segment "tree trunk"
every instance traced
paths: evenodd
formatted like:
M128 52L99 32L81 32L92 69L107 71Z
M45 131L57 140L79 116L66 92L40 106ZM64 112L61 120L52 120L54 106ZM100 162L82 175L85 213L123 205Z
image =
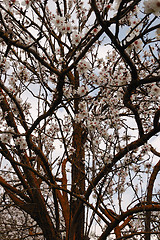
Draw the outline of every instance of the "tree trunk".
M84 145L86 141L86 132L84 128L82 127L82 123L80 122L74 122L73 125L73 141L72 145L75 150L75 151L72 158L72 192L80 196L81 194L81 197L84 193L85 189L85 173L84 162L85 156ZM70 233L70 234L75 237L73 239L79 240L83 240L84 238L84 218L85 216L84 211L84 207L83 205L81 212L76 220L75 226L74 233ZM75 196L71 196L71 208L72 216L73 218L80 202L80 200L79 199L74 197ZM77 90L79 86L79 75L75 68L74 73L74 78L72 75L72 82L74 86L74 89ZM73 113L78 114L79 112L79 105L80 99L78 95L75 95L74 104L74 108L75 112Z
M84 154L84 144L85 138L83 135L83 130L80 123L75 123L74 126L73 142L73 146L76 150L73 156L72 173L72 192L78 195L83 195L85 190L85 178L84 159L85 155ZM78 218L77 217L77 222L75 230L75 238L76 240L80 240L84 239L84 207L83 207L81 212ZM75 198L76 197L72 197L71 205L72 215L73 217L78 207L79 203L80 200Z

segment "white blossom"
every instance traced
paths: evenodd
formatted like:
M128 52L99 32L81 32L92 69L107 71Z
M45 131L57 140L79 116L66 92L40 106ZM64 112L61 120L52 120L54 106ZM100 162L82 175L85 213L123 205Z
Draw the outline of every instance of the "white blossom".
M160 88L156 85L155 84L151 87L150 94L153 96L160 96Z
M77 68L78 71L80 71L78 72L82 74L87 72L90 68L90 66L89 62L85 61L86 60L82 60L78 63Z
M137 39L136 42L135 40L133 44L136 50L141 50L142 48L142 40L141 39Z
M59 30L64 34L71 33L72 29L71 23L69 21L68 23L64 23L61 29Z
M58 29L61 29L63 26L65 19L65 18L58 15L54 18L54 20L53 21L55 25Z
M87 92L87 90L85 86L80 86L82 87L78 87L77 92L78 95L80 96L84 96Z
M21 2L22 6L25 6L27 8L30 6L32 1L30 0L24 0L23 2L22 0L22 4Z
M78 45L82 38L82 34L80 33L78 33L74 31L72 34L72 44L77 45Z

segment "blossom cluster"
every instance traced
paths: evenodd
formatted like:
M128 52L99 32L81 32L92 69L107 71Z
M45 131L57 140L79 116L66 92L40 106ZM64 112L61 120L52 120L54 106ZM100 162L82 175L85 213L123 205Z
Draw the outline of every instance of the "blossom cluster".
M64 33L62 34L71 33L72 29L72 26L70 22L65 23L67 22L65 22L65 17L62 17L57 15L53 20L54 25L55 25L59 32Z
M14 5L15 5L19 6L20 3L22 7L29 8L32 2L32 0L21 0L23 1L19 0L21 1L17 0L4 0L3 3L5 3L8 8L10 8Z
M119 20L115 35L116 43L108 41L109 34L105 39L105 32L96 40L100 27L97 22L89 21L92 16L92 11L87 15L85 11L87 4L80 1L60 1L56 13L50 11L48 6L43 10L43 22L40 26L33 21L28 10L20 12L24 17L12 24L11 18L12 14L4 15L5 26L2 27L2 32L5 28L13 29L14 44L6 58L2 58L0 64L2 77L1 82L2 89L0 93L0 145L5 144L7 150L14 156L15 152L20 159L24 152L33 159L39 153L45 163L49 162L49 166L58 182L59 186L63 182L61 169L64 159L67 159L66 170L70 184L72 164L75 156L79 156L83 152L85 152L81 160L84 165L86 177L86 184L92 182L93 178L109 165L113 171L105 176L104 185L100 183L94 191L93 195L97 200L97 189L102 189L102 199L105 203L113 205L115 195L117 194L120 202L126 189L132 189L136 197L139 192L137 182L141 177L142 173L149 174L152 167L150 142L137 149L136 140L144 134L152 133L154 129L153 125L155 113L159 108L160 100L160 85L158 80L153 81L160 74L159 67L159 48L157 43L160 36L160 28L155 28L154 19L149 20L149 14L159 15L159 1L144 1L144 7L138 19L138 7L129 12ZM101 17L105 16L105 21L112 19L108 31L112 31L112 23L116 19L111 13L117 14L121 1L114 1L113 5L107 1L96 1L98 10L102 11ZM153 30L154 38L151 32L145 33L144 27L147 23L145 19L149 22L146 28ZM43 4L35 1L32 11ZM19 1L7 1L3 2L15 6ZM33 2L24 0L26 8ZM128 7L131 1L123 1L124 6ZM77 137L81 146L76 145L74 141ZM42 166L40 168L43 176L46 169ZM63 2L68 4L66 8L60 7ZM3 54L6 49L6 42L1 50ZM79 18L74 21L74 11ZM16 5L14 11L18 11L20 5ZM41 24L40 16L35 20ZM47 191L43 194L49 199ZM26 27L26 32L19 31L20 27L23 31ZM90 48L91 38L94 43ZM31 130L30 137L25 138ZM135 178L136 183L131 185ZM55 7L58 2L54 1ZM144 18L140 16L145 13ZM115 49L118 44L119 48Z
M16 146L17 146L22 150L26 149L27 148L27 144L25 139L24 138L20 136L20 137L15 138L14 141Z

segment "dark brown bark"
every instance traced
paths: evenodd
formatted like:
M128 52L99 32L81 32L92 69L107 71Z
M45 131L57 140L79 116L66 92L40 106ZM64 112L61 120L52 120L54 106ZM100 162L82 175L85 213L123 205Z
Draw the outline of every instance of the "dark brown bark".
M73 148L75 149L75 153L73 154L72 163L72 192L77 194L79 195L83 195L85 190L85 176L84 159L85 157L84 146L86 139L85 128L84 130L81 123L74 122L73 125ZM70 234L74 236L74 239L79 240L85 239L84 238L84 208L83 203L81 209L81 210L79 215L74 223L75 227L74 230L74 234L72 233ZM80 203L80 200L71 197L71 206L72 216L74 217L75 214ZM76 96L74 101L75 113L77 114L79 111L79 107L78 107L80 100L78 96ZM74 81L75 89L78 89L79 83L79 77L77 71L75 71L75 76Z
M83 133L82 135L83 130L80 123L75 123L74 125L73 142L73 146L76 150L73 157L72 176L72 191L77 194L79 195L83 195L85 190L85 177L84 162L83 164L84 158L84 144ZM82 205L81 211L76 221L75 234L75 239L78 240L83 239L84 237L84 208ZM72 213L73 217L79 205L80 201L80 200L73 198L72 197L71 205Z
M154 183L156 179L157 175L160 170L160 160L154 167L153 171L150 178L148 186L147 199L147 204L151 204L152 202L152 196ZM145 230L146 232L145 236L145 240L150 240L151 238L151 212L146 212ZM154 152L155 154L155 151Z

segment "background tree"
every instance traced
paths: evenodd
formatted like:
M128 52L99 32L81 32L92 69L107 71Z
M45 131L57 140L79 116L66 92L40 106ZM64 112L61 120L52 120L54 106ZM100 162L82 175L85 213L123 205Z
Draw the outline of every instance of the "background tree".
M1 197L0 233L3 239L55 239L100 239L159 239L159 213L160 209L158 184L157 183L160 163L158 159L160 155L156 146L160 128L159 120L160 70L159 50L160 28L159 20L160 6L160 0L148 1L135 0L95 1L84 2L80 0L70 1L62 1L42 0L30 1L6 0L0 2L0 63L1 69L0 92L0 142L1 168L0 185L2 186Z

